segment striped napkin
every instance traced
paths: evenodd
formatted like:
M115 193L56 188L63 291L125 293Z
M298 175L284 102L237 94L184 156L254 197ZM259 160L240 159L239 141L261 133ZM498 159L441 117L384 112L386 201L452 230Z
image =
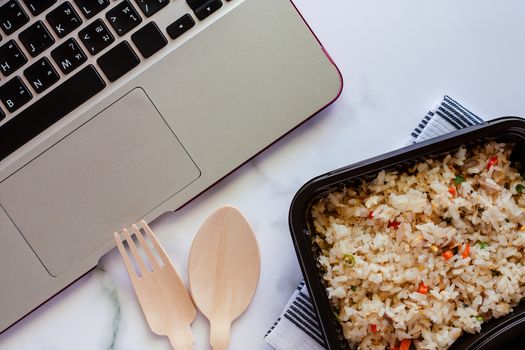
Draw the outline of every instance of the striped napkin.
M327 348L324 342L324 338L318 324L317 318L310 299L305 283L301 282L297 289L290 298L283 312L265 336L265 341L276 350L322 350ZM444 96L438 106L428 112L411 134L407 144L411 144L430 139L466 127L482 123L482 119L466 109L456 101L448 96Z

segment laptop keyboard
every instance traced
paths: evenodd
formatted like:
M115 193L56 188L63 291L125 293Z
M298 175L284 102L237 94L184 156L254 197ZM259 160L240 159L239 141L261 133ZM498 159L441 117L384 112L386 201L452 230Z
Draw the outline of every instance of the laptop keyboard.
M170 5L170 0L74 0L70 1L50 0L9 0L0 7L0 161L81 105L95 96L166 46L170 40L175 40L196 25L196 19L202 21L223 6L222 0L187 0L187 12L165 28L161 28L155 21L155 15ZM131 32L129 39L120 38ZM89 58L95 58L86 65Z

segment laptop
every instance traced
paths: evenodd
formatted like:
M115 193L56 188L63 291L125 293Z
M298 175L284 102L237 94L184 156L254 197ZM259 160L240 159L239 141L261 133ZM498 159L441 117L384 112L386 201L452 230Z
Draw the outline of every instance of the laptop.
M150 221L162 214L179 208L336 99L342 89L342 80L338 70L290 0L0 0L0 332L4 330L93 268L104 254L114 247L112 233L141 219Z

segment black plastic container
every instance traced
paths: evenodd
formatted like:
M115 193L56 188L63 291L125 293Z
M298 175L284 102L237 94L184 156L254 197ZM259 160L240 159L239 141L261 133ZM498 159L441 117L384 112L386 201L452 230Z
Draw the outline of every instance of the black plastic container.
M322 273L317 265L318 252L311 240L313 228L310 212L311 205L322 196L360 179L373 176L381 170L403 169L425 158L439 156L453 151L463 144L467 147L486 142L493 139L504 142L511 142L515 144L512 156L512 160L521 160L525 165L525 119L514 117L504 117L464 129L430 140L413 145L339 169L312 179L298 191L292 202L289 215L289 225L299 262L312 299L327 346L331 350L346 350L350 348L343 336L341 327L335 317L322 278ZM460 337L450 349L458 350L525 349L525 302L521 302L512 313L504 317L492 320L482 325L481 334L466 334Z

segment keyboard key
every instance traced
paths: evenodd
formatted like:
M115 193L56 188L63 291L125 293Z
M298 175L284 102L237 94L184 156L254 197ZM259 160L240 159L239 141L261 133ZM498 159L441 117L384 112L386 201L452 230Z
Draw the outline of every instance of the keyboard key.
M133 41L143 56L147 58L151 56L158 51L163 47L167 45L167 40L154 22L151 22L146 25L130 36Z
M15 77L0 87L0 99L5 106L8 111L12 113L32 99L32 95L19 76Z
M34 16L38 15L44 11L57 2L57 0L24 0L24 2Z
M26 78L30 84L37 93L40 93L44 91L59 80L59 75L46 57L45 56L23 71Z
M119 36L121 36L125 34L142 22L142 19L128 0L124 0L106 13L106 17L112 26Z
M167 5L168 5L170 0L136 0L137 3L141 9L144 14L148 17L154 14L161 9Z
M0 109L0 122L4 119L6 115L3 111L4 110Z
M6 3L0 7L0 26L6 35L11 34L20 28L30 20L27 15L16 0L11 0Z
M194 10L199 7L207 1L208 0L187 0L187 4Z
M62 44L57 47L51 51L51 55L61 70L65 74L69 74L87 60L87 57L79 46L75 39L71 38Z
M81 10L81 11L87 19L91 18L97 14L104 9L109 6L109 0L75 0L75 2Z
M58 37L62 38L70 33L81 25L82 21L70 3L66 1L53 10L48 14L47 13L46 19Z
M168 34L172 39L176 39L177 38L195 25L195 21L193 19L190 14L185 14L180 18L166 28Z
M85 46L92 55L96 54L110 45L114 40L113 36L108 29L101 19L98 19L79 32L79 36L81 40Z
M27 58L22 52L14 40L7 41L7 43L0 47L0 71L2 71L3 75L7 77L19 68L23 66L27 62Z
M199 20L203 20L217 10L222 7L222 1L220 0L209 0L194 10L194 12L196 16Z
M17 116L10 120L0 127L0 161L30 140L104 89L106 85L98 73L92 65L88 65L77 73L22 111Z
M26 49L33 58L37 56L51 46L54 42L54 40L42 21L37 21L19 34L19 38L22 43Z
M126 40L124 41L114 47L96 60L98 64L110 82L113 82L120 78L139 64L140 60Z

